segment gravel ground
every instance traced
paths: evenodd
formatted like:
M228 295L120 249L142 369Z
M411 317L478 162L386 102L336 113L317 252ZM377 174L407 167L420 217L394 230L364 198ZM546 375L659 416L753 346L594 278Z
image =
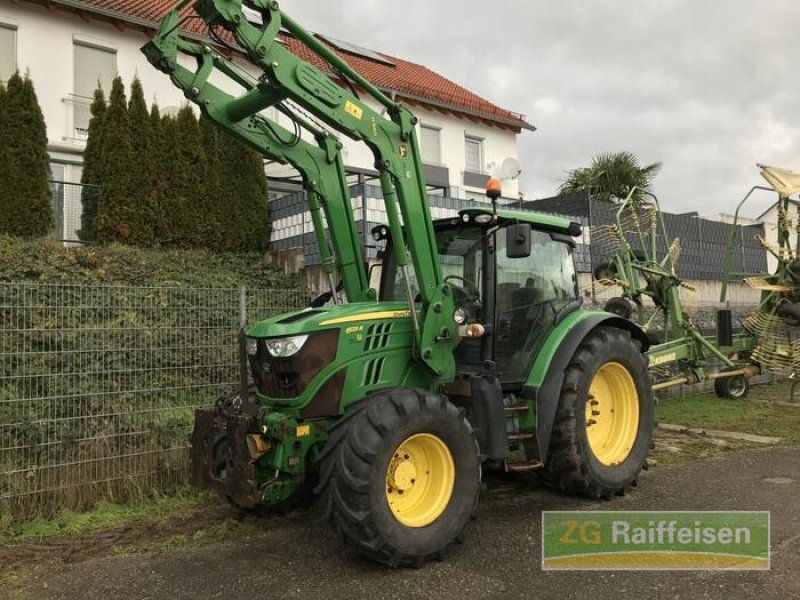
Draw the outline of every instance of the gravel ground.
M386 570L341 547L316 512L265 522L264 528L244 539L184 547L164 552L93 558L74 564L56 564L33 570L0 591L2 598L73 599L110 598L114 600L236 598L361 598L446 599L485 598L590 598L594 600L629 598L765 598L800 599L800 448L772 448L736 453L722 459L655 469L644 474L641 485L624 496L600 502L564 497L541 486L533 476L510 481L489 481L467 539L446 562L429 564L418 570ZM772 514L772 570L765 572L543 572L540 567L540 512L555 509L596 510L770 510Z

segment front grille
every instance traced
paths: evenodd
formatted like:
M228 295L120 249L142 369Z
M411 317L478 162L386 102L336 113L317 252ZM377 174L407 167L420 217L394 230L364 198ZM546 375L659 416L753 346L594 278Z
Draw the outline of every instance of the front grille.
M290 358L276 358L271 356L267 350L265 340L259 338L257 353L250 360L254 381L260 393L271 398L289 399L300 396L308 385L324 367L335 360L338 343L339 330L334 329L310 334L301 350Z

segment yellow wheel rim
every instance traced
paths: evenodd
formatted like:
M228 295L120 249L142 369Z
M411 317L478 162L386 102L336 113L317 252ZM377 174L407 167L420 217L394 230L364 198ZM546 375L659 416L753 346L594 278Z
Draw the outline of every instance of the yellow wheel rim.
M601 366L591 382L586 404L586 432L590 448L599 462L609 467L623 462L629 455L637 437L639 426L639 399L634 380L627 368L616 362L610 362Z
M451 498L455 482L455 466L450 450L440 438L432 434L420 433L411 436L401 443L395 451L386 473L386 496L390 509L397 520L404 525L410 527L423 527L432 523L443 513Z

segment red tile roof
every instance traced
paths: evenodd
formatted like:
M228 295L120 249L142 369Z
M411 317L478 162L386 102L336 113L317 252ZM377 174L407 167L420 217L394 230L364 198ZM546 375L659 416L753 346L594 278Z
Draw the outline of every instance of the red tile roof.
M383 54L393 66L333 48L335 51L366 79L383 90L393 91L407 101L453 112L517 130L524 128L534 129L525 120L523 115L503 109L424 66ZM167 10L175 4L174 0L50 0L47 4L55 4L100 15L108 19L150 27L162 19ZM291 36L284 35L284 40L290 50L302 58L321 67L325 66L304 46ZM199 18L187 20L183 26L190 33L204 36L208 33L205 23ZM192 12L187 7L187 14Z

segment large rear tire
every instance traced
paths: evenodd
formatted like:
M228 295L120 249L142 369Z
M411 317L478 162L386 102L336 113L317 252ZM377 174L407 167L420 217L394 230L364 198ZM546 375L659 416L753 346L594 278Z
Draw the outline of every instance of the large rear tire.
M320 490L328 518L343 540L375 561L394 567L403 566L417 567L432 559L442 559L455 542L461 541L478 499L481 472L478 446L472 429L464 414L443 396L414 389L393 389L373 394L351 407L332 430L330 439L320 458Z
M650 449L654 424L654 402L647 370L647 358L642 352L639 342L633 339L628 331L618 328L600 327L589 334L579 346L566 369L548 455L547 467L554 485L564 492L598 498L623 493L626 487L636 482Z

